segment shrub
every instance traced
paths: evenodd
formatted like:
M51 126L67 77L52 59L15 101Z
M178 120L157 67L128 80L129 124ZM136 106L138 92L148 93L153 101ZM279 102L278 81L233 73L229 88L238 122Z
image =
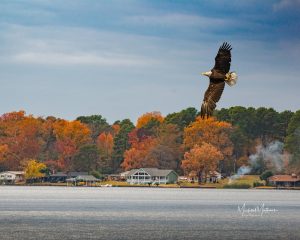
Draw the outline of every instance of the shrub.
M267 181L268 178L272 176L273 176L273 172L269 170L267 170L260 175L260 179L263 180Z
M256 181L253 183L253 187L257 187L264 186L264 184L262 182Z
M101 173L95 170L93 170L90 174L94 176L95 178L102 179L103 177Z

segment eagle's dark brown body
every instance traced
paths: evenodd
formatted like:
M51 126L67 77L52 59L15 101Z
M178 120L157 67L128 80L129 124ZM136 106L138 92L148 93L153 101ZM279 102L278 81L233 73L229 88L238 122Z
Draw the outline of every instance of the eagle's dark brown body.
M203 118L212 116L213 112L216 107L216 104L220 99L225 86L225 81L228 73L230 69L231 57L231 52L232 48L228 43L224 43L219 49L217 56L215 58L215 66L208 75L210 80L209 86L205 93L203 102L201 108L201 117Z

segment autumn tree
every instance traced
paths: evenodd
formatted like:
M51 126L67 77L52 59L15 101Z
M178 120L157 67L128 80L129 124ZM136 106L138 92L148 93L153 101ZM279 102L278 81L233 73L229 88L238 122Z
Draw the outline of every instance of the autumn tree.
M9 149L9 148L7 144L3 143L4 144L0 145L0 163L6 162L5 161L7 158L6 154L7 156Z
M149 151L147 158L154 160L158 163L158 167L162 169L169 169L180 170L180 162L182 155L182 150L181 143L182 133L176 124L168 124L162 123L158 130L158 134L156 138L156 143Z
M102 132L106 132L111 129L110 128L110 127L105 118L104 118L100 115L92 115L90 116L81 116L76 119L78 121L85 124L89 127L91 135L92 138L95 143L97 139L97 138Z
M32 115L26 116L24 111L19 111L5 114L0 117L0 162L5 168L10 169L20 169L20 164L23 159L29 159L31 158L38 159L44 142L42 135L42 123L41 119L32 117Z
M59 155L58 160L58 166L60 169L67 170L71 168L72 164L72 157L76 154L80 147L90 142L91 141L89 128L85 125L78 121L74 121L58 120L53 125L54 129L54 133L57 139L56 144L56 148Z
M114 143L113 135L110 133L106 133L104 132L100 134L97 139L97 145L99 150L100 158L100 164L101 172L108 173L112 171L113 164L112 162L112 158Z
M159 163L158 163L157 159L153 158L150 156L148 156L148 154L151 149L156 143L155 139L154 139L150 137L144 140L134 143L130 149L125 151L124 156L124 160L121 166L124 170L130 170L135 168L150 167L158 167Z
M196 144L200 146L204 143L208 143L212 145L218 149L224 157L224 161L220 162L220 166L221 170L229 173L233 171L232 152L233 154L233 144L230 138L230 135L232 131L232 125L229 123L221 121L218 121L214 118L203 119L198 117L195 122L191 123L188 127L184 129L184 145L186 150L193 148Z
M47 166L43 163L41 163L34 159L28 159L30 160L25 160L24 164L23 162L24 167L25 177L27 179L34 179L44 177L45 174L42 172L46 167Z
M111 126L112 130L112 134L114 138L119 132L120 130L120 124L115 123Z
M27 159L35 159L39 162L45 163L50 170L60 170L67 171L73 168L80 169L91 169L107 173L118 171L125 157L127 161L121 166L127 169L138 166L154 166L162 168L180 169L180 161L183 157L184 151L189 152L196 144L201 147L205 143L210 144L220 151L224 157L219 166L223 172L230 173L247 163L249 156L255 152L257 145L264 145L274 140L285 141L285 150L291 154L289 172L300 172L299 127L299 111L295 113L290 111L278 112L271 108L248 108L237 106L227 109L215 110L216 119L212 118L203 120L195 117L199 114L195 108L188 108L178 112L169 114L164 119L159 112L146 113L138 119L136 128L129 119L116 121L111 127L101 115L83 116L77 118L78 121L68 121L50 116L45 118L27 115L22 111L7 113L0 116L0 170L18 170L22 169L21 163ZM83 159L87 156L98 156L97 162L93 160L91 165ZM257 171L261 172L266 168L261 165Z
M147 126L147 124L151 123L152 124L158 124L163 122L164 120L164 119L160 112L149 112L144 114L140 117L138 118L136 126L137 128L141 128Z
M203 142L200 147L198 144L197 144L187 152L184 155L184 159L182 162L182 167L185 173L188 174L195 170L196 174L197 172L198 178L199 183L204 175L206 178L206 176L209 171L217 170L216 169L219 161L223 159L224 157L222 153L215 147L211 144Z
M58 119L52 116L50 116L45 119L42 119L43 124L42 125L42 137L44 141L44 143L42 146L39 156L38 160L45 163L49 169L49 170L54 171L58 168L58 159L59 155L57 151L56 141L57 141L55 132L54 131L54 124L56 121L60 121L60 119Z

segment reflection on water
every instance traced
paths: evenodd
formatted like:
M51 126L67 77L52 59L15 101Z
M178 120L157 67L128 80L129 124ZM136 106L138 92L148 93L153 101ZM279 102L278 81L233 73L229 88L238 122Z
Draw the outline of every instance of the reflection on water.
M143 188L102 188L32 187L0 186L0 239L129 239L254 239L300 239L300 191L256 190L177 189ZM260 216L248 214L243 216L238 210L238 206L242 206L245 202L249 207L264 206L278 211L264 214Z

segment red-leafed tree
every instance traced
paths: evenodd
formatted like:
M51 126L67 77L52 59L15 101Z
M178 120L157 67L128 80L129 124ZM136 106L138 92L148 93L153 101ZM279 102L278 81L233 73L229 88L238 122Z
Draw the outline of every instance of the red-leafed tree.
M58 159L58 167L64 170L68 170L72 168L72 158L77 151L78 151L80 147L90 142L91 142L90 133L89 128L85 125L78 121L74 121L58 120L53 125L56 138L56 148L59 156Z

